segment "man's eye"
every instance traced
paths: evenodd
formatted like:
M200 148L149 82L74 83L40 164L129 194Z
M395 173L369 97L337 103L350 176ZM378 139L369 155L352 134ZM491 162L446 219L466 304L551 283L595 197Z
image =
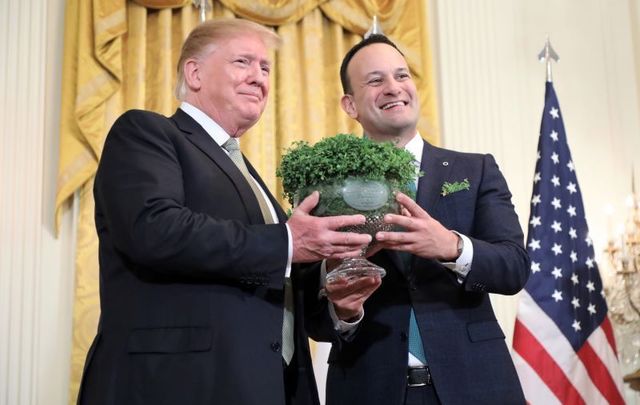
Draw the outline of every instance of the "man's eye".
M239 58L234 61L234 62L242 65L247 65L249 63L248 59L244 58Z
M398 75L398 79L403 80L409 79L412 77L407 73L403 73Z
M270 66L266 66L265 65L261 66L262 71L268 74L269 74L271 69Z
M382 83L382 79L378 78L375 78L368 81L367 84L372 85L378 85Z

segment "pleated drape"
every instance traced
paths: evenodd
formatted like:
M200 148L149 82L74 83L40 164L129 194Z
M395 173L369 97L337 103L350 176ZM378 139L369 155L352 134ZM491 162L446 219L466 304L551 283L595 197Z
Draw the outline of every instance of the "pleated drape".
M86 352L95 334L99 312L97 248L98 244L93 217L94 204L92 192L93 179L106 134L111 125L122 112L132 108L152 110L170 116L178 105L173 95L177 60L182 42L198 21L199 13L190 0L67 0L61 114L60 155L56 209L59 214L66 200L78 191L80 202L77 235L76 272L76 295L74 309L70 402L75 403ZM275 73L271 77L271 96L261 120L242 137L242 149L260 173L269 188L279 197L283 193L274 173L283 150L294 141L303 139L312 142L339 132L361 133L360 127L341 110L339 100L342 94L339 78L339 65L345 53L369 27L373 15L377 15L384 30L403 50L413 72L422 103L420 133L433 143L438 143L437 105L426 18L426 3L422 0L243 0L218 0L207 13L207 18L242 17L273 27L283 37L283 47L274 55Z

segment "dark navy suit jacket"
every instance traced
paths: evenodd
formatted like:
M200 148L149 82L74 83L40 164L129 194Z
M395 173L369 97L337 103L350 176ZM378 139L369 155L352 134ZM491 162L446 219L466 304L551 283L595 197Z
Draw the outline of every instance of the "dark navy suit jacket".
M133 110L125 113L116 121L107 137L95 181L95 218L99 241L101 318L97 336L87 357L79 400L80 404L258 404L285 405L285 392L281 346L283 310L283 283L287 257L287 234L284 214L273 197L268 195L278 212L280 224L265 225L257 201L246 180L227 155L195 121L180 109L170 118L149 112ZM307 339L302 329L302 298L294 270L292 274L296 298L296 347L289 387L291 404L318 404ZM269 193L257 173L250 167L252 174Z
M352 339L348 341L340 340L332 329L326 310L326 302L308 297L309 320L308 329L314 339L334 341L330 355L327 382L327 405L403 405L406 386L409 317L411 305L415 311L425 351L437 394L443 404L523 404L524 398L503 334L494 314L488 293L515 294L524 286L529 274L529 260L523 245L523 234L513 207L507 185L492 156L456 152L435 147L425 142L421 168L425 175L419 179L416 202L445 227L467 235L473 243L473 260L469 274L461 285L454 273L437 261L412 256L410 268L406 268L396 252L384 250L371 259L388 271L381 286L365 303L365 315ZM442 196L441 189L443 182L462 181L467 178L471 188ZM317 275L306 278L310 289L318 279Z

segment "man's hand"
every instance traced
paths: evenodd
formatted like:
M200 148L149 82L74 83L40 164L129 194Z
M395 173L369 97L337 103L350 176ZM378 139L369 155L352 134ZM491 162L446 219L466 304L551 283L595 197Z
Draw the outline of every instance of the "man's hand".
M366 219L363 215L355 215L328 217L317 217L310 215L310 211L316 206L319 200L319 194L317 190L301 202L287 222L291 231L293 242L293 263L311 262L329 258L339 259L359 256L363 248L367 246L372 240L370 235L338 231L341 227L364 224Z
M345 321L359 316L362 312L364 303L381 284L381 279L379 275L373 276L360 277L353 279L339 278L334 282L330 283L325 286L327 297L333 304L336 314L338 318Z
M384 219L385 223L401 226L405 230L398 232L378 232L375 237L380 243L381 247L410 253L425 258L443 261L455 261L458 256L457 250L458 236L433 218L412 199L404 194L397 192L396 199L402 207L402 215L387 214Z

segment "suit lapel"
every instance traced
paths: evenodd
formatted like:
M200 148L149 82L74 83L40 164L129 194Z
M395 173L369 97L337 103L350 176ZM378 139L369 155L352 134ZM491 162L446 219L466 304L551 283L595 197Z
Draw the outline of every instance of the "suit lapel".
M421 171L425 174L419 179L416 200L418 204L430 214L435 210L440 199L441 188L444 181L448 178L451 171L454 166L454 157L445 153L442 149L434 147L424 140L424 145L421 163Z
M441 188L444 181L448 176L453 166L454 158L444 153L442 149L434 147L424 140L424 143L420 169L424 174L418 181L416 198L416 202L431 215L437 206L440 199ZM408 280L411 276L410 267L408 268L400 253L392 250L384 250L384 252L393 263ZM410 264L414 261L415 257L411 255Z
M272 194L255 169L249 161L245 158L245 162L250 173L257 181L266 194L274 208L276 212L278 219L278 223L285 223L288 219L287 215L281 207L279 203Z
M177 125L180 130L186 134L186 138L205 154L224 172L234 185L241 198L243 204L252 224L259 224L264 223L259 205L255 196L250 186L240 171L223 150L206 132L201 126L186 113L179 108L175 114L171 117ZM255 178L256 173L252 173Z

